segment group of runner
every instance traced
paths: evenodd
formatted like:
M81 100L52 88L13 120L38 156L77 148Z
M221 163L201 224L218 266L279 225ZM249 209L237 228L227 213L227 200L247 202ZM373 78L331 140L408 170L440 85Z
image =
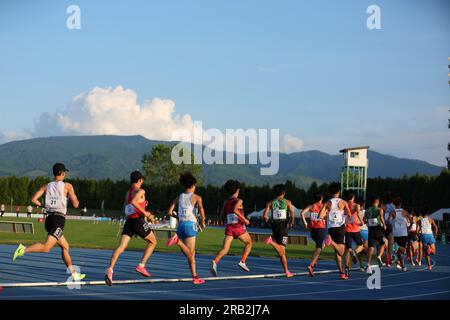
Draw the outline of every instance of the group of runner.
M391 266L394 243L398 246L395 252L398 260L399 267L406 271L404 258L405 254L412 263L421 263L423 250L430 270L432 268L430 256L435 253L435 237L437 233L437 226L426 210L421 211L420 217L412 215L402 208L401 198L396 198L382 207L379 197L373 197L371 205L367 210L363 210L361 204L355 201L355 195L349 191L345 196L345 200L340 198L341 191L340 184L334 183L330 185L331 199L325 202L322 194L316 193L314 203L306 207L300 214L305 226L311 230L311 237L317 245L307 272L312 277L319 257L325 246L333 247L337 266L341 279L348 279L351 262L359 262L361 270L371 273L371 262L377 245L377 261L380 266ZM32 202L38 206L42 205L40 198L45 194L45 208L47 213L45 228L48 234L45 244L38 243L27 247L20 244L13 254L13 261L27 253L48 252L56 245L60 246L63 260L70 271L75 282L84 279L86 275L76 272L69 253L69 245L63 234L68 199L76 209L79 203L72 185L64 181L67 170L64 164L58 163L53 166L54 181L42 186L32 198ZM158 242L151 227L156 218L148 209L145 191L142 187L145 177L137 170L130 174L130 188L127 192L124 201L124 211L126 218L119 245L113 252L109 265L105 272L105 283L109 286L113 285L114 268L120 255L125 251L132 237L137 235L147 242L141 261L134 269L144 277L151 277L146 265ZM167 241L166 246L177 245L186 257L194 284L202 284L206 282L199 277L196 270L195 253L196 238L200 229L205 228L205 213L202 198L195 193L197 180L189 171L180 175L179 181L185 191L172 201L167 211L169 215L179 219L176 234ZM238 180L230 180L225 183L224 188L228 196L223 205L220 216L226 219L225 235L222 248L212 261L210 270L213 275L217 277L219 261L229 252L233 239L239 239L245 246L238 266L246 272L250 271L246 261L252 249L252 239L246 228L250 223L244 213L243 199L239 198L241 186ZM286 254L286 248L289 238L288 234L294 223L294 208L291 202L285 198L287 188L282 184L274 186L274 199L267 203L263 216L266 221L271 220L272 234L263 242L273 247L279 257L286 277L293 277L295 273L289 272ZM367 254L367 267L363 266L363 254ZM387 247L386 264L382 261L383 253ZM310 215L309 223L305 218L308 211Z
M376 261L379 267L391 267L395 259L396 266L406 272L405 255L412 265L420 265L424 255L429 269L433 269L430 256L436 253L435 240L438 230L436 223L429 215L429 208L423 208L413 214L403 209L401 198L387 194L387 204L381 205L381 197L373 196L367 210L363 209L361 201L356 201L354 193L350 191L345 194L345 200L340 198L341 190L340 184L334 182L330 187L331 199L324 203L322 193L315 194L315 202L304 209L301 213L302 220L306 228L310 229L310 234L316 245L308 270L310 276L314 276L314 269L317 265L318 258L325 246L329 246L333 248L340 279L348 279L351 265L359 262L360 270L372 274L372 260L377 247ZM309 211L310 219L308 224L305 216ZM364 267L363 255L367 256L367 263ZM384 262L382 256L386 252Z

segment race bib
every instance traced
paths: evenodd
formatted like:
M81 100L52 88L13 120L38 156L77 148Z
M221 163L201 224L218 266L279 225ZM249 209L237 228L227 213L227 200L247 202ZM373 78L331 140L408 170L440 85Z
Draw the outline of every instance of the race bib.
M234 224L238 223L238 219L237 214L236 216L233 212L232 214L228 214L227 217L227 224Z
M286 210L273 210L273 219L276 220L286 219L287 218L287 214Z
M371 218L373 219L368 219L368 223L369 227L379 226L378 225L378 219L376 218Z
M186 218L187 212L185 209L179 209L178 215L179 219L183 219Z
M323 220L319 218L319 213L317 213L311 212L310 215L312 221L320 221Z
M127 217L135 213L135 209L133 205L131 204L129 204L125 206L125 208L124 212Z
M342 215L336 212L331 214L331 221L337 224L342 222Z
M352 216L348 219L348 223L350 224L354 224L354 217Z

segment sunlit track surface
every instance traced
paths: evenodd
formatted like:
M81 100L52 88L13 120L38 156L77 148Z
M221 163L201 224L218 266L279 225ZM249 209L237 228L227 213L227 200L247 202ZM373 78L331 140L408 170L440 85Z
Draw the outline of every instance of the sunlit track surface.
M433 258L436 267L431 271L427 271L426 266L416 267L408 266L408 272L403 272L397 269L382 269L381 290L369 290L366 285L367 275L358 271L352 272L348 281L340 280L336 273L327 273L311 278L304 275L308 261L304 260L289 260L290 270L301 275L289 279L281 276L281 268L277 258L261 258L249 257L248 264L252 272L246 273L237 266L240 257L225 257L219 265L219 277L253 277L251 278L210 281L198 287L189 282L138 283L120 284L108 287L101 284L111 254L109 250L71 249L71 254L75 264L81 267L82 272L87 274L86 282L99 283L95 285L85 285L77 289L70 289L65 286L58 286L5 288L0 293L0 300L9 299L148 299L198 300L207 299L294 299L450 299L450 246L438 246L438 255ZM15 246L0 245L0 283L18 284L19 283L66 282L69 275L65 273L65 267L60 257L59 249L54 249L50 254L30 254L12 263L11 256ZM186 260L181 254L171 254L155 253L149 261L148 268L153 275L151 279L183 279L187 281L190 277ZM133 270L142 253L128 251L121 256L114 272L115 281L148 281ZM197 255L197 266L200 276L207 278L212 277L209 273L210 256ZM331 261L319 261L318 271L336 270L336 265ZM276 277L262 277L262 275L275 275Z

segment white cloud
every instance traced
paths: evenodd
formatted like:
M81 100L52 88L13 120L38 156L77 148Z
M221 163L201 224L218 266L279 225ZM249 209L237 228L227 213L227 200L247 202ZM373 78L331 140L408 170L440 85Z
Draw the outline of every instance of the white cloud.
M26 131L20 133L6 130L7 131L0 132L0 144L18 140L23 140L28 139L32 137L32 135L30 132Z
M297 152L302 150L304 145L303 141L297 137L293 136L289 134L285 134L287 135L284 135L282 140L281 143L281 149L280 147L281 152L290 153Z

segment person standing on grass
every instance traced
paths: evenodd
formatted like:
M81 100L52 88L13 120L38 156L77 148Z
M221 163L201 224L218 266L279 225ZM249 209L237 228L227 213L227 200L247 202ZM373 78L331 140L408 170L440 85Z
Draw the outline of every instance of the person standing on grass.
M286 186L281 184L274 186L274 190L276 198L267 204L263 216L266 222L270 221L268 214L271 210L272 226L272 236L268 237L264 242L267 244L272 246L278 254L285 273L287 277L294 277L293 273L289 271L287 264L286 252L286 248L288 237L288 232L290 228L292 228L294 221L294 210L291 202L285 198L286 192ZM289 213L289 219L288 216L288 211Z
M30 204L27 208L27 218L30 218L32 214L33 210L33 208Z
M304 225L306 229L310 228L310 234L312 238L316 245L315 251L313 252L312 259L310 264L307 268L308 270L309 276L313 277L314 273L313 268L316 267L318 259L324 247L330 245L331 238L326 237L326 220L321 218L320 218L319 214L323 206L323 197L322 193L318 192L314 196L315 202L302 210L301 215ZM305 218L305 215L308 211L310 214L310 223L308 224Z
M20 206L17 206L16 209L16 217L19 217L20 209L21 209Z
M246 225L249 225L249 220L244 216L243 200L239 199L240 185L239 181L235 180L228 180L224 187L229 196L224 205L221 212L221 219L226 214L227 223L225 229L225 236L222 249L218 253L212 262L210 271L216 277L218 273L217 266L219 262L229 251L233 239L239 239L245 246L241 259L238 265L241 268L246 272L250 271L246 264L246 260L251 252L252 246L252 240L246 229Z
M347 202L351 212L351 215L347 217L345 224L346 233L345 236L345 271L348 277L349 276L350 264L350 255L354 256L353 257L353 264L355 264L359 261L360 266L360 270L364 271L363 263L362 259L361 254L364 250L363 241L362 236L361 238L360 227L365 224L361 215L361 208L359 204L355 203L355 194L352 192L347 192L345 199ZM352 242L354 241L356 245L355 249L352 248Z
M0 209L0 217L3 217L5 210L5 205L3 204L1 204Z
M198 222L194 210L197 205L202 219L201 224L203 230L206 227L205 222L205 213L203 205L202 198L195 193L197 181L190 171L180 175L180 184L184 187L185 191L175 199L168 210L169 215L173 216L175 207L178 206L178 216L179 222L176 235L169 239L166 246L178 245L181 250L187 258L193 278L193 284L205 284L204 280L199 278L196 269L195 253L196 237L198 234Z
M48 216L45 221L45 228L48 234L45 244L37 243L27 247L21 244L18 247L15 251L12 260L14 261L19 257L23 256L27 253L48 253L57 244L61 247L62 258L72 275L74 281L78 281L85 278L85 274L81 274L75 271L69 252L69 244L63 234L65 223L65 217L67 213L67 201L70 200L74 208L78 208L79 202L75 193L73 186L69 183L64 182L67 170L64 164L60 163L56 163L53 168L54 181L44 185L35 193L31 200L36 206L41 206L40 198L45 194L45 206Z
M348 203L340 198L341 186L339 183L332 183L330 186L330 190L332 198L325 203L320 212L320 218L322 219L327 218L327 222L329 237L327 241L334 249L335 255L335 259L340 275L340 279L347 280L348 278L342 265L342 259L345 252L345 226L346 216L351 216L351 212L349 208Z
M154 220L154 216L148 211L146 209L148 203L145 196L145 190L141 188L145 178L139 171L135 171L130 174L130 179L131 185L129 190L126 194L124 205L124 209L127 219L124 225L119 246L114 251L111 258L109 266L105 273L105 283L109 286L113 286L113 270L119 257L127 248L131 239L135 235L137 235L146 241L147 243L143 256L139 264L135 269L139 273L145 277L150 277L151 275L146 268L146 264L153 252L157 243L155 235L150 227L152 226L146 220L147 217L153 224Z
M364 217L364 221L367 223L369 231L368 244L369 249L368 256L366 273L372 274L371 262L375 249L377 242L379 246L377 258L378 264L380 268L385 265L382 261L382 256L387 245L387 239L385 242L384 233L386 228L386 224L384 218L384 214L383 209L379 208L380 202L380 198L377 196L373 196L371 207L366 210Z

